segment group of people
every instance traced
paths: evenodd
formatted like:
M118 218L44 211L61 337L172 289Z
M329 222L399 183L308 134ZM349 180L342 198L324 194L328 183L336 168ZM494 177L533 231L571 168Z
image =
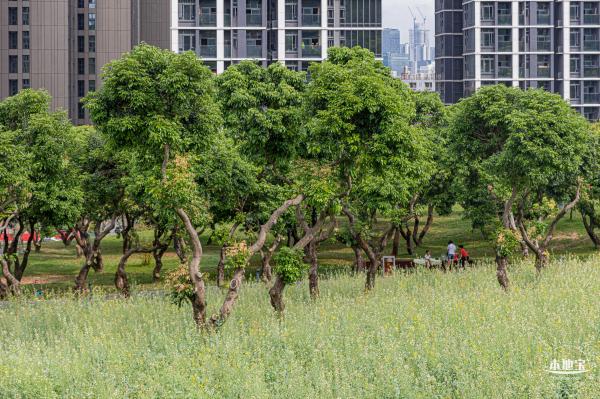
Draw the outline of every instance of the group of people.
M446 264L450 266L454 266L459 265L464 269L470 261L469 253L466 248L462 244L457 247L451 239L448 243L446 257ZM432 259L431 254L429 250L427 250L425 256L425 262L426 266L431 267L432 265Z

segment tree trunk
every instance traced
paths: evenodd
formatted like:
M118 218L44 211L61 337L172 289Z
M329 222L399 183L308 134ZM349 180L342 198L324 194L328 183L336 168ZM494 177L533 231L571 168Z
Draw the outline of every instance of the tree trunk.
M416 246L421 246L423 243L424 238L426 234L427 234L431 227L434 219L434 211L435 207L433 205L429 205L428 208L428 214L426 222L416 241Z
M232 279L227 293L224 301L220 310L219 315L213 315L211 318L211 325L214 327L218 327L222 325L227 319L231 313L239 295L239 291L241 287L245 272L244 268L237 268Z
M168 244L165 244L153 250L153 255L155 262L155 266L153 270L153 281L157 282L160 278L160 274L163 266L162 260L163 256L168 248Z
M397 225L394 231L394 235L392 249L392 256L397 257L399 253L399 248L400 240L401 236L399 227Z
M137 251L134 249L128 249L121 257L115 275L115 281L114 279L116 289L120 290L124 297L130 297L130 287L127 274L125 270L126 263L130 256L134 254Z
M413 242L412 237L412 233L408 225L408 222L406 222L405 227L406 227L406 231L405 231L400 224L398 227L401 235L404 239L406 243L406 247L408 255L412 255L414 250Z
M123 240L122 247L122 253L125 254L128 252L131 247L131 232L135 224L135 218L132 217L125 213L124 218L126 225L121 232Z
M97 221L94 230L95 235L94 238L93 243L90 243L86 225L85 231L76 231L75 238L79 247L81 247L85 261L75 281L75 290L80 292L87 291L87 278L90 268L92 268L97 272L102 272L104 268L103 259L100 246L102 241L114 228L116 221L116 215L113 215L110 221L103 227L104 221Z
M184 224L192 245L192 257L189 263L189 270L190 278L194 287L194 294L192 300L193 318L198 328L203 330L206 326L206 290L203 276L200 272L200 265L203 254L202 246L197 232L191 222L187 214L183 209L180 208L175 211Z
M220 249L220 253L219 260L217 267L217 286L220 287L224 284L225 276L224 270L225 266L224 264L225 256L226 245L222 245Z
M536 270L539 274L548 264L548 258L547 254L546 249L540 249L539 251L535 251L536 258L535 263Z
M260 250L262 267L261 274L261 278L263 282L270 282L272 279L272 268L270 262L275 252L279 246L283 238L278 234L272 245L265 252L262 247Z
M508 290L509 285L509 281L507 273L507 269L508 261L507 257L496 256L497 272L497 278L499 283L504 290Z
M20 282L10 271L8 263L4 258L0 258L0 263L2 267L2 273L6 280L8 284L8 288L12 294L16 296L20 294Z
M34 242L33 242L36 254L37 253L41 252L41 251L43 239L42 234L42 228L40 228L38 233L37 236L34 237Z
M319 288L318 268L317 247L315 240L312 240L308 246L308 250L310 259L309 280L309 289L310 295L312 299L316 299L320 295Z
M595 248L596 249L600 249L600 237L595 231L595 226L596 228L594 221L590 215L588 220L588 216L584 213L586 212L581 212L582 216L582 220L586 231Z
M358 273L363 272L365 269L364 260L362 254L362 250L360 247L356 246L352 246L353 251L355 256L355 271Z
M185 240L182 238L176 230L174 233L173 243L174 249L181 263L184 264L188 262L188 260L186 252L186 247Z
M32 232L30 230L30 235L26 244L26 248L20 261L16 257L14 271L14 276L19 282L21 281L28 263L29 256L31 251L32 244L34 240L34 232L36 231L31 228Z
M83 256L83 250L81 246L77 244L76 245L76 258L79 259Z
M283 300L283 291L285 287L285 282L278 275L273 286L269 291L270 299L271 304L275 311L281 315L284 311L285 307Z

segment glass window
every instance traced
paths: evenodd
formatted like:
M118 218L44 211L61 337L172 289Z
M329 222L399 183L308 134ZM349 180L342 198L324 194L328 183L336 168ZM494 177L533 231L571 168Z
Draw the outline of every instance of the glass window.
M96 73L96 59L94 58L89 58L88 61L88 73L91 75L95 75Z
M84 36L78 36L77 41L78 52L81 53L85 52L85 40Z
M579 55L571 55L570 58L570 72L573 73L579 73L580 71L580 59Z
M79 75L84 75L85 73L85 59L83 58L78 58L77 70Z
M85 110L84 105L80 102L78 105L78 119L85 119Z
M26 74L30 73L30 55L23 55L22 58L22 71L25 75Z
M196 51L196 35L195 31L191 30L181 30L179 33L179 52L188 51Z
M18 56L16 55L10 55L9 58L9 73L18 73Z
M18 25L18 9L15 7L9 7L8 10L8 24L11 25Z
M23 7L22 10L22 24L24 25L28 25L30 24L30 20L29 15L30 17L29 11L29 7Z
M94 35L90 35L89 37L88 35L88 48L89 52L94 53L96 52L96 38Z
M28 31L23 31L22 34L22 41L23 49L30 49L30 32Z
M23 87L23 89L27 89L31 88L30 79L23 79L22 83Z
M10 79L12 80L9 80L9 96L12 96L17 94L18 92L18 80L14 79Z
M96 0L89 0L89 1L88 5L89 9L95 9L96 7Z
M484 21L494 21L494 3L481 3L481 20Z
M285 5L285 20L288 21L297 21L298 19L298 1L296 0L286 0Z
M298 33L296 32L288 32L290 31L286 32L285 40L286 50L288 52L296 52L298 49Z
M85 1L83 0L78 0L78 8L84 8L85 6Z
M88 16L88 29L91 30L95 30L96 28L96 14L94 13L89 13Z
M90 80L88 83L88 91L90 92L94 92L96 89L96 81L94 80Z
M494 30L492 29L482 29L481 32L481 46L484 47L493 48L495 43L494 40Z
M494 74L494 70L495 62L494 56L488 56L482 56L481 59L481 72L484 74Z
M179 0L179 21L188 21L192 22L195 21L196 9L195 0Z
M16 31L10 31L9 34L9 49L17 49L18 47L18 32Z
M80 97L80 98L85 96L85 81L83 80L78 80L77 85L78 97Z
M80 31L85 29L85 18L84 14L79 13L78 15L77 13L77 29L80 30Z

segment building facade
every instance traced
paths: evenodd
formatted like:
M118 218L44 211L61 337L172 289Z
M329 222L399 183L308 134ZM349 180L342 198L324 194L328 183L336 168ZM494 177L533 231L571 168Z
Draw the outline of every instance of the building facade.
M600 114L600 3L592 1L468 1L461 4L455 0L436 0L436 69L437 89L446 103L456 102L460 97L471 95L478 87L499 83L522 88L541 88L559 94L581 113L591 120L599 120Z
M295 70L306 70L311 62L326 59L328 48L334 46L361 46L374 52L378 58L382 56L381 0L171 0L171 50L178 52L193 51L207 63L215 72L220 73L230 65L245 59L254 59L265 65L278 61Z

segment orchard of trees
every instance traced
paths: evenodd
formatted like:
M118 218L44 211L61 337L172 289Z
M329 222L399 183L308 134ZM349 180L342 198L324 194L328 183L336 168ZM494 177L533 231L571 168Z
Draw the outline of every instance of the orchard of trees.
M504 289L510 288L507 267L512 256L532 254L539 273L546 267L557 222L571 211L579 210L593 245L600 246L600 170L598 163L600 131L571 109L559 96L540 90L523 91L501 85L483 88L455 106L445 107L435 93L414 93L366 49L332 48L326 61L311 66L308 74L292 71L277 63L264 68L246 60L216 76L192 53L177 54L142 45L105 67L102 88L85 99L94 127L73 127L63 111L49 112L50 96L44 91L25 90L0 103L0 231L14 230L12 241L4 234L0 296L18 295L30 252L39 248L38 237L59 230L66 244L73 240L81 254L81 268L73 287L78 292L86 292L89 270L103 271L102 242L120 221L124 227L122 254L115 277L115 287L127 297L130 290L126 262L134 253L151 253L155 263L153 278L161 279L162 257L173 246L183 265L167 276L175 302L192 304L194 320L200 329L220 327L234 310L250 259L260 257L262 279L267 283L273 309L284 312L284 288L301 278L308 269L310 297L319 297L319 245L326 240L338 240L354 250L357 271L365 273L365 290L373 290L381 259L390 244L394 255L402 243L410 253L423 244L436 215L448 214L456 203L463 207L474 228L481 230L496 248L497 279ZM200 236L205 230L221 248L216 284L228 287L224 293L219 314L207 315L207 278L203 268L203 248ZM136 238L136 228L153 228L153 241L146 245ZM31 232L24 253L17 251L18 238L26 231Z

